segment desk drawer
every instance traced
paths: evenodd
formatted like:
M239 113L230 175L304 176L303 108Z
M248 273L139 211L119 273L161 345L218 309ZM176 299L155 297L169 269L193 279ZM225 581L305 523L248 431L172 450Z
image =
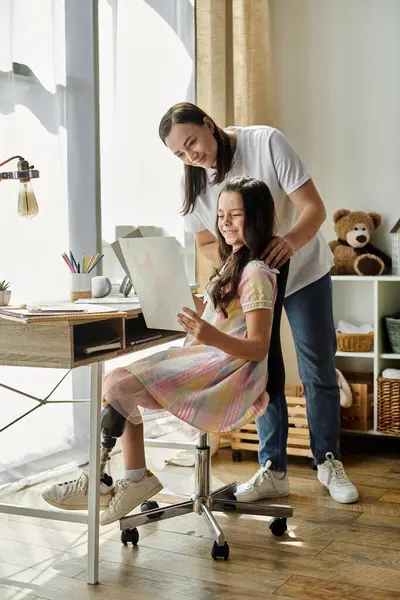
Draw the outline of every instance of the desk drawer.
M7 366L25 366L34 367L67 368L71 366L73 361L73 347L71 329L66 321L57 323L52 322L42 323L38 327L37 323L25 324L4 320L0 320L0 363Z

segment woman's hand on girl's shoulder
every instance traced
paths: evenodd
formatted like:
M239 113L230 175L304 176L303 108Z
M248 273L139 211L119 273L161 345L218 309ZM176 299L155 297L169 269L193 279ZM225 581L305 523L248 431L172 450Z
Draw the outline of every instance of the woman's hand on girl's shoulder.
M265 264L271 268L271 269L275 268L279 269L283 265L295 254L295 250L284 237L275 236L270 242L261 258L264 260Z
M203 319L194 311L187 307L183 307L184 314L182 313L178 313L178 322L183 327L186 332L194 337L202 344L213 346L215 343L216 337L218 334L218 329Z

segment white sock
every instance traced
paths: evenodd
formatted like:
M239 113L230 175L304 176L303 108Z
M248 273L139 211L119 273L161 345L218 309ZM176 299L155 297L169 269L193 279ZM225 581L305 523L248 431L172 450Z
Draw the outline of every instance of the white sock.
M145 467L137 469L125 470L125 478L133 482L137 482L141 481L144 477L145 476L146 468Z

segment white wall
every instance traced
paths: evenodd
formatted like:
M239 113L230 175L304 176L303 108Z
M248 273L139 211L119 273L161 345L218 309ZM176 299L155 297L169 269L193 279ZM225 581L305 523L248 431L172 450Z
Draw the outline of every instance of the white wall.
M305 162L313 177L326 204L328 217L324 230L328 239L334 239L331 214L340 207L381 212L386 222L376 242L382 249L390 250L388 230L400 216L399 166L400 146L400 0L271 0L272 24L272 54L277 113L277 126L283 130Z
M335 239L332 223L332 213L339 208L381 212L385 223L374 241L379 248L390 252L389 230L400 216L400 13L400 0L270 0L272 41L272 66L276 99L276 125L285 133L306 164L325 202L328 214L323 230L328 240ZM287 322L283 322L282 335L287 366L287 380L294 384L298 376Z

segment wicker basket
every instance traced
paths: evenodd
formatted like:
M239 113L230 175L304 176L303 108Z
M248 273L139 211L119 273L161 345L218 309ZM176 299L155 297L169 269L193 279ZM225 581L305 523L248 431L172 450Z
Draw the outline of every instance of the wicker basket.
M386 328L389 340L392 348L392 352L396 353L400 353L400 312L389 317L385 317Z
M372 350L374 340L374 336L373 332L366 334L348 334L336 332L338 351L343 352L368 352Z
M400 435L400 379L389 379L378 376L378 417L377 430L384 433L395 435Z

